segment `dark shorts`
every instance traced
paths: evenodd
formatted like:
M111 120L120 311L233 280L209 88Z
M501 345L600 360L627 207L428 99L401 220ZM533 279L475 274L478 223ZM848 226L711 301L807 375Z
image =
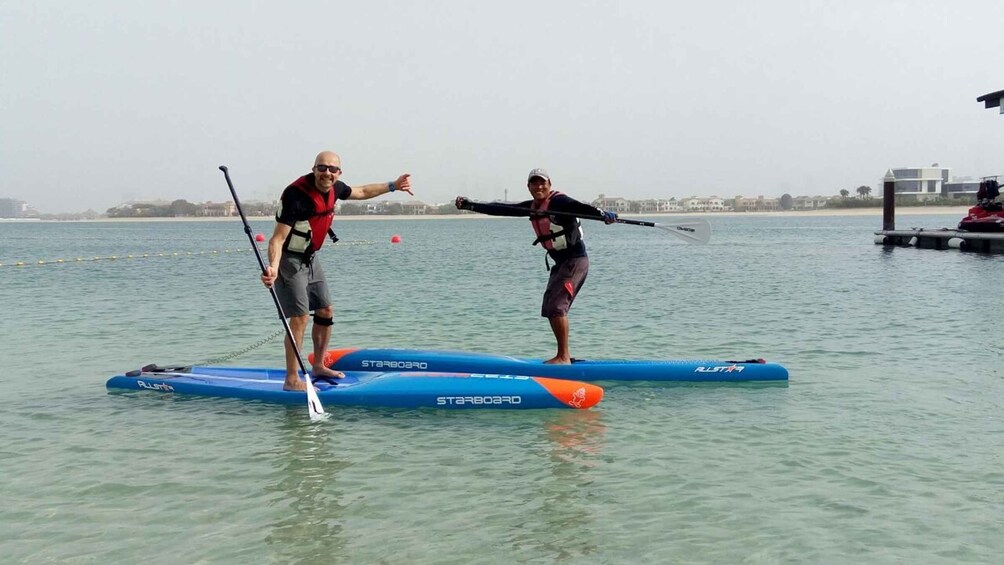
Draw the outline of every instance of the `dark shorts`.
M542 303L541 315L548 318L566 316L574 300L586 279L589 266L588 257L578 257L569 259L552 267Z
M280 261L279 274L274 285L275 291L286 317L303 316L314 310L330 306L331 302L328 289L323 270L316 256L312 262L305 262L296 257L284 253Z

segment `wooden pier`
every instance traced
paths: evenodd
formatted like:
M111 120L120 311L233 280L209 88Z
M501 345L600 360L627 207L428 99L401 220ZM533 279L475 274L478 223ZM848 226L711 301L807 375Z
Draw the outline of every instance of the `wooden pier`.
M912 228L908 230L895 230L895 177L890 169L883 180L883 229L875 233L875 243L881 245L911 247L926 249L952 249L997 254L1004 253L1004 233L973 232L948 228L933 229L925 228ZM1004 90L977 97L977 102L983 102L986 108L999 107L1002 114L1004 114L1004 106L1001 102L1004 97Z
M910 247L925 249L951 249L987 253L1004 253L1004 233L973 232L948 228L912 228L908 230L895 230L895 177L890 169L883 178L883 230L875 232L874 242L880 245Z
M946 228L935 229L925 228L916 228L908 230L884 230L875 232L875 243L890 246L913 247L924 249L936 249L940 250L949 249L987 253L1004 253L1004 233L984 233L963 231Z

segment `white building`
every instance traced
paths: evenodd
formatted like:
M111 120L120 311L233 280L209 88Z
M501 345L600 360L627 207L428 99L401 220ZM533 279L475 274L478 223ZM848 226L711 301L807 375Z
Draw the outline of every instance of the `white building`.
M652 199L637 201L638 209L639 213L664 213L679 212L681 209L679 201L674 198L667 199Z
M626 199L618 197L607 197L603 194L600 194L598 198L591 203L595 207L607 211L612 211L618 213L627 213L631 212L631 202Z
M684 198L681 202L681 210L689 212L720 212L725 210L725 204L724 200L716 196L702 197L693 196L688 198Z
M780 199L771 197L769 198L761 195L755 198L744 197L739 195L735 197L733 204L733 209L738 212L754 212L775 211L780 210Z
M426 215L429 207L423 202L415 200L408 200L401 202L404 215Z
M938 166L936 162L929 167L901 168L895 168L891 169L895 179L895 196L911 198L919 200L928 200L942 197L943 184L948 182L950 177L950 169Z
M678 201L675 197L667 200L665 199L657 199L656 201L658 204L658 211L668 213L680 212L682 210L680 201Z
M0 198L0 218L19 218L24 216L27 209L27 205L24 201L8 198Z
M799 196L792 199L792 210L815 210L827 207L828 197L818 196L811 197L805 196Z

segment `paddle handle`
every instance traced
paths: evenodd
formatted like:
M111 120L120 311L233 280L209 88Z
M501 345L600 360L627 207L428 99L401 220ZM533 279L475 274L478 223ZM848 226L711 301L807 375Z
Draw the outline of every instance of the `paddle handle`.
M607 221L603 216L583 215L565 212L558 212L549 210L545 212L537 215L551 215L569 217L574 217L584 219L600 221ZM618 218L614 220L617 223L650 227L656 227L655 223L646 221Z
M252 234L252 230L246 217L239 199L229 174L228 169L224 164L218 168L223 172L234 202L243 224L245 232L249 239L263 275L266 273L266 266ZM282 319L285 320L285 315Z
M302 360L301 354L274 287L270 286L268 288L290 344L294 351L298 365L305 377L308 394L308 408L313 419L315 414L325 414L319 399L313 389L312 380ZM252 230L244 212L226 166L222 165L218 168L223 172L237 210L244 226L244 230L248 237L260 267L262 274L266 274L266 266L264 261L252 234Z
M618 223L643 226L650 227L656 227L656 223L652 222L638 220L624 219L619 218L615 221Z

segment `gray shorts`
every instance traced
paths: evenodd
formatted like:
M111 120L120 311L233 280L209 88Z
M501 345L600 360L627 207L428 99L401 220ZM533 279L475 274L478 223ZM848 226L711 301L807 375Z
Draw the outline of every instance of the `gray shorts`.
M589 266L588 257L579 257L569 259L551 268L548 283L543 298L541 310L541 316L549 318L566 316L574 300L586 279Z
M275 291L286 318L307 315L312 311L330 306L331 302L328 289L323 270L316 256L308 263L284 253L280 261L279 274L274 284Z

